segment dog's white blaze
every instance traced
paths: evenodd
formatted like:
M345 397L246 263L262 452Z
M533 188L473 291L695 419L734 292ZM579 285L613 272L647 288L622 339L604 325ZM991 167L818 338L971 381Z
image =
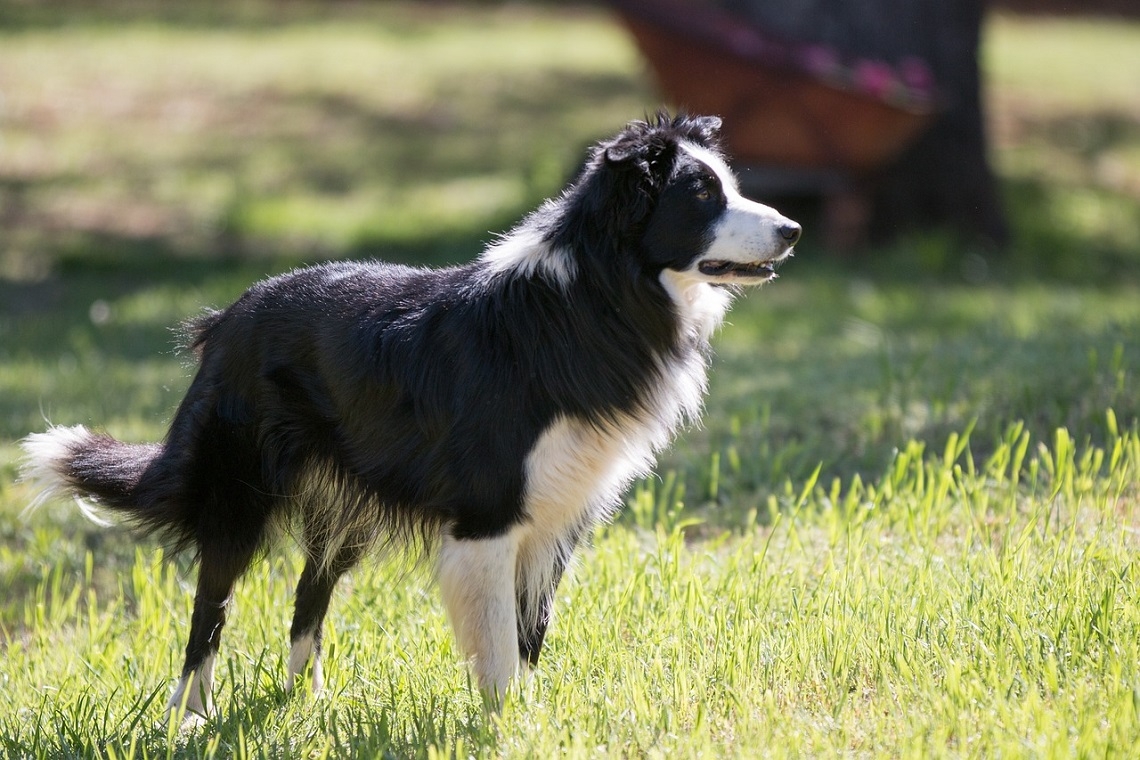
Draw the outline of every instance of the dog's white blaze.
M524 223L487 248L480 257L492 273L520 277L524 279L539 275L560 286L566 287L574 280L576 273L571 255L566 251L551 247L543 238L542 231Z
M315 637L313 633L307 633L292 643L288 663L288 673L285 688L285 692L291 692L295 686L296 680L303 670L312 657L311 690L315 696L323 690L323 670L320 653L315 648Z
M213 677L216 657L212 653L204 660L199 669L191 674L180 679L167 705L167 711L176 712L182 709L184 703L187 719L193 714L200 716L206 716L212 707L212 699Z
M791 221L772 208L749 200L741 195L735 176L721 157L703 147L683 142L683 149L714 172L720 182L726 198L726 209L714 231L711 243L699 260L721 260L741 263L774 262L786 257L792 251L778 229Z
M702 146L689 142L680 142L681 148L713 171L721 182L723 191L730 197L740 197L738 181L731 169L722 157L716 153Z
M742 263L765 262L775 262L785 257L791 249L779 233L779 227L788 220L773 209L738 196L734 199L730 196L722 219L714 230L712 241L701 258L731 261Z
M497 537L486 539L456 539L448 534L443 537L438 566L439 583L443 599L460 649L472 660L477 682L485 697L497 704L502 700L518 668L518 648L515 585L515 573L519 538L517 529Z

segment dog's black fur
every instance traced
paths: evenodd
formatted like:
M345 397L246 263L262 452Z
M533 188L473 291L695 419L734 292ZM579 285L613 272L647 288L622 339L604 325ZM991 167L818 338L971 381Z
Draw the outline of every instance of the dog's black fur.
M299 583L291 640L307 640L318 655L321 625L336 580L376 545L400 538L474 546L546 518L535 513L536 473L551 456L535 454L545 433L573 420L575 440L617 441L642 449L581 499L551 533L542 570L516 569L518 655L532 664L538 660L555 587L578 537L613 509L622 488L684 417L697 413L711 326L688 314L662 273L691 271L713 241L727 204L724 180L685 145L716 155L717 118L663 117L630 125L615 138L596 147L576 182L469 265L434 270L375 263L332 263L296 271L256 284L231 306L189 322L186 335L201 364L162 444L127 444L83 428L59 429L29 439L28 448L48 486L87 498L197 556L201 567L182 684L215 654L233 584L281 526L296 525L309 560ZM727 305L727 296L713 285L697 294L714 302L713 325ZM799 229L784 219L779 235L793 244ZM209 706L208 681L204 700L178 693L200 711ZM484 687L502 688L501 677L480 678Z

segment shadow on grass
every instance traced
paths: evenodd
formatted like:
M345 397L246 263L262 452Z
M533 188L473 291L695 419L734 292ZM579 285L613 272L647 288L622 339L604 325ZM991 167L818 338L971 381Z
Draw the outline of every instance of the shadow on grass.
M1007 203L1015 220L1016 243L1006 259L997 258L1002 278L1014 281L1052 281L1112 288L1140 284L1140 199L1093 187L1072 188L1027 179L1007 180Z
M165 720L166 685L136 696L125 710L112 710L112 705L123 695L116 693L107 701L97 702L89 693L81 695L64 710L54 709L46 698L38 707L38 720L20 725L0 723L0 749L6 757L39 757L54 758L128 756L183 758L246 756L252 748L256 757L291 757L328 753L333 756L428 758L432 748L452 748L459 744L478 755L493 751L497 740L488 717L475 707L458 715L446 697L430 697L420 706L405 707L397 714L391 706L369 708L363 716L361 704L346 705L343 711L335 704L308 704L314 714L284 741L266 737L266 732L276 734L289 700L281 693L256 696L222 709L198 726L182 728L167 727ZM114 711L123 715L118 721L110 717Z

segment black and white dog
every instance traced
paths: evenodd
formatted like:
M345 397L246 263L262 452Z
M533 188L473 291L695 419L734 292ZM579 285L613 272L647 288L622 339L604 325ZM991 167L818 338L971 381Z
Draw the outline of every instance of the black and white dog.
M291 688L311 659L312 689L321 689L321 629L335 584L369 551L394 542L433 548L448 616L484 694L497 703L519 670L536 664L551 617L554 592L580 538L617 509L624 487L648 470L681 422L697 418L705 389L710 337L740 286L767 282L798 240L801 227L769 208L744 199L717 146L718 118L657 116L596 145L578 179L467 265L437 270L347 261L302 269L255 284L233 305L190 322L187 336L201 364L162 444L131 444L76 426L28 436L26 476L42 484L45 494L85 498L184 549L194 549L200 565L185 664L169 708L205 715L211 708L212 675L227 606L236 580L279 531L295 529L308 559L297 586L286 687Z

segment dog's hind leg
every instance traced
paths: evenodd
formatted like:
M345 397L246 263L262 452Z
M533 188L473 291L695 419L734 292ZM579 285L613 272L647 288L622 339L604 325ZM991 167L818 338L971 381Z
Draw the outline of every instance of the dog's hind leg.
M177 714L186 711L186 718L205 717L212 708L213 673L221 635L226 619L226 611L236 580L248 566L257 548L255 544L247 547L229 547L224 551L209 547L203 547L188 643L181 677L167 707L168 711Z
M169 711L205 716L212 707L213 670L228 607L236 581L246 570L265 542L272 515L280 504L260 482L260 459L256 448L230 436L218 434L215 429L207 428L201 439L208 442L200 445L195 453L194 478L189 481L184 498L196 500L201 506L194 529L199 565L197 586L189 636L181 678L168 706Z
M497 706L503 699L510 683L517 673L518 659L515 579L518 539L514 531L492 538L470 538L458 539L450 535L444 535L440 554L438 572L441 591L460 649L471 658L478 686L491 706Z
M343 546L327 564L322 563L322 553L310 547L310 553L296 589L294 615L290 631L290 650L285 691L292 692L297 679L311 659L311 690L314 695L319 694L323 688L323 672L321 659L323 624L330 602L332 594L339 579L359 561L366 549L364 543L356 542Z

